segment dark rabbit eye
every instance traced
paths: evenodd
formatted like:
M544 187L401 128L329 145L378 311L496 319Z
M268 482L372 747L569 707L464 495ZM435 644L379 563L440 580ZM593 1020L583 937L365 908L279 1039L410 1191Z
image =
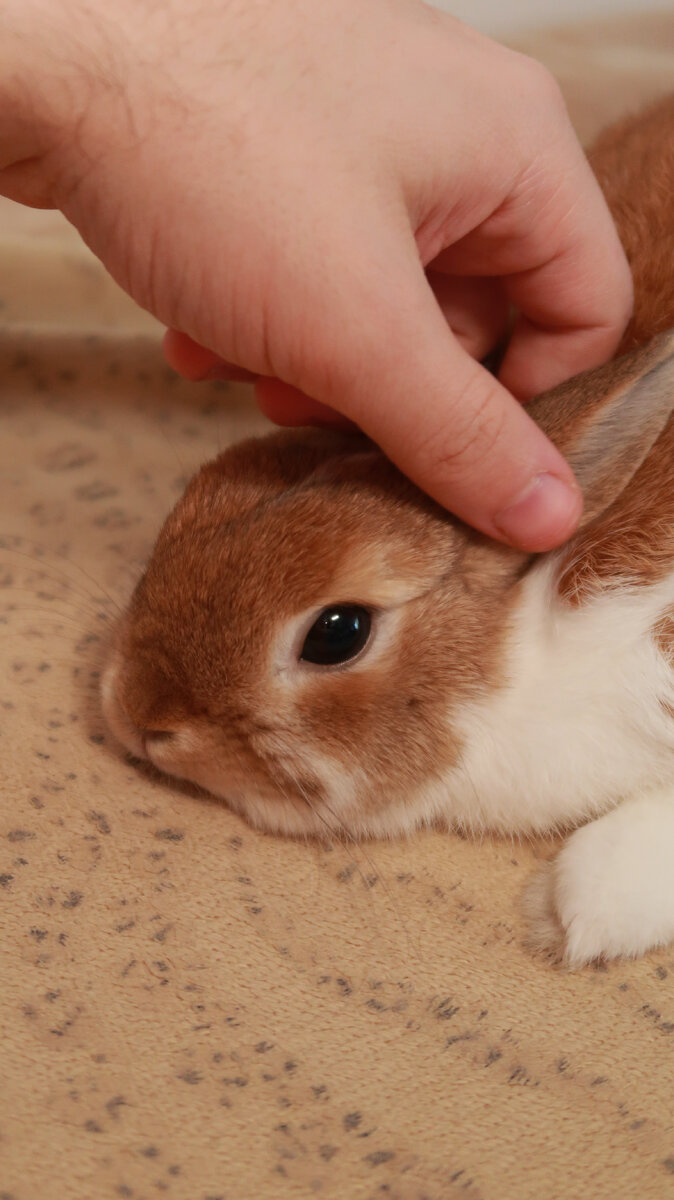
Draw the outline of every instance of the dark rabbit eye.
M339 665L355 657L368 641L371 627L371 616L367 609L360 606L348 605L331 607L324 609L312 626L307 635L300 656L302 660L319 665Z

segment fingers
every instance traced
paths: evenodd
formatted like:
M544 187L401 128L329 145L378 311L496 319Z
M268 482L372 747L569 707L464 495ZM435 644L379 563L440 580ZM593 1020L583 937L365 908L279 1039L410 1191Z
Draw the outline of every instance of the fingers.
M222 380L251 382L256 378L255 374L234 364L222 360L216 354L195 342L188 336L176 330L168 329L163 338L163 351L168 364L182 376L191 381Z
M531 397L576 373L604 362L615 351L632 312L633 295L631 273L602 194L585 159L581 158L575 172L568 172L550 200L540 199L541 225L547 234L547 248L537 238L523 253L520 268L503 281L508 295L520 313L499 375L504 384L521 397Z
M290 385L275 379L262 377L221 359L213 352L199 345L186 335L175 330L167 330L163 340L163 351L168 364L186 379L196 382L218 380L255 382L256 400L262 412L273 422L282 426L327 426L348 429L353 424L338 411L323 404ZM473 358L484 359L504 335L507 324L507 304L502 290L496 281L477 279L453 279L429 270L428 279L439 308L457 340Z
M605 361L615 351L632 311L632 283L629 268L603 196L561 105L556 137L532 156L505 202L479 226L438 257L438 269L463 275L498 276L508 298L520 313L499 375L504 385L521 398L528 398L579 372Z
M507 331L509 306L505 293L498 279L451 277L428 268L427 277L438 305L455 338L472 357L478 360L484 359L501 340Z
M408 376L402 372L387 384L388 408L368 406L357 421L398 466L441 504L472 525L491 536L530 551L544 551L564 542L574 531L582 514L582 500L568 465L508 392L444 333L438 339L436 367L428 360Z
M340 364L331 385L304 379L303 388L340 410L365 431L406 474L444 506L487 534L533 552L548 549L569 538L580 518L583 501L568 464L503 386L474 361L449 330L417 261L412 254L398 273L390 268L386 293L352 306L356 312L377 312L374 337L345 311L332 317L340 331ZM326 345L322 354L334 360L334 348Z
M399 229L387 239L380 227L378 247L371 241L360 259L372 265L356 292L353 285L332 290L330 307L322 295L322 320L313 332L311 358L296 372L298 388L277 380L257 378L255 391L262 410L281 424L354 424L368 434L410 478L452 512L492 537L530 551L543 551L563 542L574 531L582 511L582 498L569 466L508 391L473 359L450 330L441 309L452 309L453 297L439 288L440 305L423 272L413 243L401 257ZM166 357L191 379L216 369L217 358L180 335L168 334ZM469 319L463 331L466 346L476 349L480 335L471 334ZM501 328L504 305L497 303L491 325L494 334ZM319 306L309 292L301 308L309 314Z
M277 424L283 426L318 426L344 429L355 428L354 424L335 409L319 402L298 389L275 379L260 378L255 382L255 394L258 405L264 415Z

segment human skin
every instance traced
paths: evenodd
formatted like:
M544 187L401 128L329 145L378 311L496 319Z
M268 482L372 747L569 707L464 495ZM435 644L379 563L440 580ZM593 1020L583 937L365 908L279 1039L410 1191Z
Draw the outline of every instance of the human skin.
M169 361L187 377L252 377L260 407L280 423L349 421L364 429L409 476L450 510L490 535L534 551L547 549L571 535L583 505L569 466L528 417L521 401L610 356L632 308L630 275L612 221L572 129L557 87L545 69L415 0L108 0L0 0L0 192L23 203L61 209L125 291L169 327L165 348ZM503 336L512 305L519 313L497 381L478 362Z

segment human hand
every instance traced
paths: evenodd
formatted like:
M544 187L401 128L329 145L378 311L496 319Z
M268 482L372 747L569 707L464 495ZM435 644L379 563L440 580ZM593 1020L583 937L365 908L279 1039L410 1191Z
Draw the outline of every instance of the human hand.
M11 0L14 24L34 23L29 62L39 63L40 39L48 39L49 67L33 119L26 91L22 124L36 143L32 155L4 153L0 190L19 199L61 207L123 288L173 330L165 342L168 359L189 378L246 370L264 410L281 423L347 419L365 430L408 475L449 509L492 536L538 551L567 538L580 518L581 499L568 466L518 402L611 355L630 313L632 281L608 211L572 130L556 86L541 66L482 37L454 20L412 0L281 0L176 0L159 6L146 0ZM477 362L504 333L511 303L520 311L497 382Z

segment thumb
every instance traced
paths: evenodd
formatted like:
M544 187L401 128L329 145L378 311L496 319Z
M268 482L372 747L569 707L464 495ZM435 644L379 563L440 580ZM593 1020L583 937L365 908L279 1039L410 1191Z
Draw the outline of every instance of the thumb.
M569 465L513 396L463 349L446 324L416 257L412 269L387 287L385 296L371 297L361 311L354 303L333 328L339 329L339 358L333 345L324 348L327 360L334 364L332 381L304 379L301 386L313 397L339 411L368 434L408 477L450 511L490 536L529 551L544 551L562 543L576 530L582 511L582 496Z

